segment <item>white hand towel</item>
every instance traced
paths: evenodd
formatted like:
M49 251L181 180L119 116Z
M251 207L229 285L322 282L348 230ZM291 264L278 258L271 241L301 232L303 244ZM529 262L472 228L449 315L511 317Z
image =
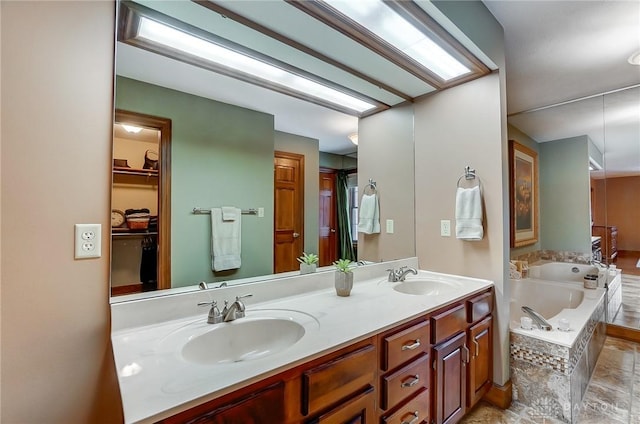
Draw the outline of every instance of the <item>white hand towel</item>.
M365 195L362 197L359 211L358 232L369 234L380 233L379 210L379 206L377 194Z
M455 213L456 221L456 238L464 240L482 240L483 236L483 228L482 197L479 185L472 188L458 188L456 194L456 209Z
M215 271L227 270L240 268L241 264L241 219L236 219L232 221L223 221L223 213L221 208L213 208L211 211L211 219L212 235L211 239L212 253L212 269ZM235 208L235 215L239 217L241 212L240 209Z
M238 218L236 212L238 209L234 207L225 206L223 207L222 208L222 220L225 221L234 221Z

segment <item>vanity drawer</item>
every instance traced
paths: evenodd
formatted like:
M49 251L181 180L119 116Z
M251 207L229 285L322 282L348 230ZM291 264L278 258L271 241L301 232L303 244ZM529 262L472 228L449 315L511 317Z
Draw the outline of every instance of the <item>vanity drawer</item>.
M420 357L402 368L388 375L381 378L381 405L382 409L388 409L395 406L408 397L409 397L423 388L429 388L429 354L423 353Z
M401 331L384 337L382 341L382 359L381 364L382 370L387 371L418 356L420 353L429 351L429 347L430 325L429 321L423 321Z
M467 306L467 322L472 323L477 322L491 313L493 309L493 296L492 292L487 292L475 297L471 299L466 302Z
M302 377L302 399L301 412L305 415L316 412L355 393L359 390L369 385L373 386L375 377L376 349L373 344L368 344L358 349L347 353L325 363L303 372Z
M429 395L429 390L425 388L398 410L392 414L381 418L381 422L384 424L398 424L415 422L416 424L421 423L429 423L429 408L430 404Z
M450 308L431 317L431 328L432 343L437 344L455 334L466 329L467 324L467 320L465 308L463 304L459 304Z

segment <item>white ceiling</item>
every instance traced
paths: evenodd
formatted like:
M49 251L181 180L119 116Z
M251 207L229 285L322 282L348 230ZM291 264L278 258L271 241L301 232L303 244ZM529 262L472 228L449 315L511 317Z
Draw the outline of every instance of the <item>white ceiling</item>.
M640 1L501 1L483 0L486 6L504 27L506 55L507 103L509 122L538 142L544 142L583 135L588 135L605 155L606 176L636 175L640 173L640 87L526 113L521 112L640 84L640 66L632 66L626 61L633 53L640 50Z

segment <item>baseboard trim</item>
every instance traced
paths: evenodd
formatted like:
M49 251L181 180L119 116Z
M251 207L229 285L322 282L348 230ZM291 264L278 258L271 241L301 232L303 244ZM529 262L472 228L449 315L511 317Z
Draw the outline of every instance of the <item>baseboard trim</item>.
M491 404L500 408L504 410L509 408L511 404L512 400L512 383L510 379L505 384L501 386L494 383L491 387L489 391L484 395L483 399Z
M635 329L633 328L620 326L612 324L607 324L606 336L609 336L622 339L636 343L640 343L640 329Z

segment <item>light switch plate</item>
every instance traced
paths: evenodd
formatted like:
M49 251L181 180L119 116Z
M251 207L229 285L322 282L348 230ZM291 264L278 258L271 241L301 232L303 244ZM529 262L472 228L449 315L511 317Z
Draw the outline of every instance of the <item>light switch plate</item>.
M449 220L442 220L440 221L441 227L441 236L446 237L450 237L451 235L451 221Z
M93 258L97 258L101 257L101 224L75 224L75 259Z
M258 217L260 218L264 217L264 209L263 207L259 207L258 210Z
M393 234L394 232L394 220L390 219L387 219L386 222L386 233L389 234Z

